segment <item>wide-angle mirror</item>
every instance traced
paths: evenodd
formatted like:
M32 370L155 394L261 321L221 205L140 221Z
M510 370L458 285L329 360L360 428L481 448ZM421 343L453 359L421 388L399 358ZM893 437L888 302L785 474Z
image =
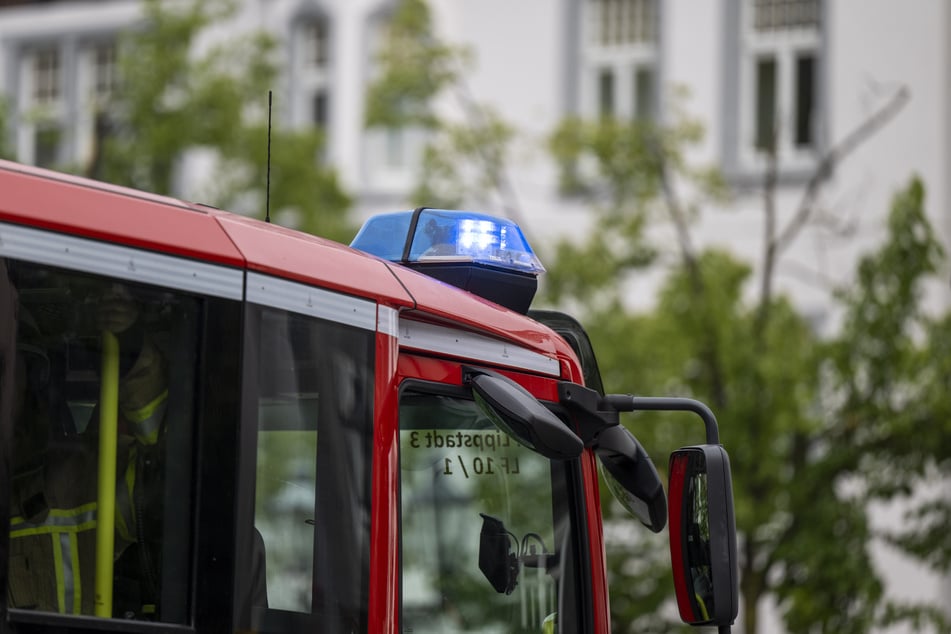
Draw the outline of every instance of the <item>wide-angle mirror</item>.
M667 506L661 479L649 455L629 430L619 425L607 428L598 434L594 448L599 460L603 477L613 495L624 507L653 532L660 532L667 522Z

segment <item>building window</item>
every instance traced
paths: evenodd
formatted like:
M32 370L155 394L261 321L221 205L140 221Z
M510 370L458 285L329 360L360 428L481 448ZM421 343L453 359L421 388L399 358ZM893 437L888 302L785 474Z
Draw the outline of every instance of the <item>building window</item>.
M818 83L820 67L821 0L741 0L738 13L741 62L732 67L740 69L740 99L728 109L735 113L740 141L733 162L742 171L761 167L768 156L774 155L780 170L789 172L806 169L814 163L820 140L818 109Z
M325 18L317 18L305 24L302 28L301 33L304 63L307 68L325 69L329 62L327 24Z
M607 116L625 118L649 119L654 116L658 85L655 80L658 51L658 5L656 0L587 0L584 5L584 22L586 30L583 54L584 93L583 114L587 116Z
M756 88L755 97L756 101L755 108L755 117L756 127L755 145L758 150L768 151L773 144L775 131L776 97L776 58L771 56L757 59L755 82Z
M33 78L32 104L40 106L54 104L58 102L61 96L61 89L60 84L61 72L59 51L53 47L36 51L33 55L32 72Z
M401 199L413 188L426 144L431 138L430 133L422 127L413 124L402 127L370 126L364 130L361 152L361 169L366 189L382 196L394 196ZM394 7L383 7L369 16L365 24L366 46L364 61L368 87L378 82L383 72L381 57L386 51L399 46L394 39L400 35L391 28L394 15Z
M648 66L643 66L634 69L634 91L633 100L635 105L634 112L635 117L640 120L650 120L654 118L654 97L655 93L654 78L654 72L652 68Z
M118 81L118 67L116 47L114 42L106 42L93 45L92 50L93 74L93 94L97 101L106 101L114 94Z
M293 29L293 62L295 115L294 120L297 125L318 127L326 129L329 125L331 96L330 87L330 77L332 64L330 23L326 16L316 15L301 19Z
M38 46L24 46L21 50L18 67L19 72L18 93L16 100L16 146L18 160L44 167L53 167L64 159L65 123L63 117L67 104L64 80L67 70L63 66L65 59L58 45L45 43Z
M815 63L815 56L811 54L802 54L796 58L796 75L795 96L796 100L795 113L795 134L794 141L797 147L810 147L814 140L813 123L814 115L815 75L814 71Z
M614 73L612 69L604 69L599 73L598 82L598 91L599 115L604 116L612 116L615 114L614 77Z
M313 101L313 107L311 120L317 127L325 128L327 124L327 95L325 90L320 90L314 94Z

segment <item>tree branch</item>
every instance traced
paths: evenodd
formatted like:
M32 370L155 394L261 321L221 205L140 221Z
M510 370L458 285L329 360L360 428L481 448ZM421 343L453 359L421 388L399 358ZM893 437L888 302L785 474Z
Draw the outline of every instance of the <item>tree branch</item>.
M820 160L808 183L795 215L776 240L776 252L780 253L790 246L809 219L821 186L831 175L836 167L842 160L887 123L903 108L910 98L910 92L906 86L902 86L883 107L869 117L827 152Z
M702 305L706 305L706 309L702 314L707 323L706 338L702 353L709 367L713 401L717 407L724 408L727 404L726 389L718 336L713 317L713 308L708 305L709 298L707 294L697 255L692 244L686 216L671 182L667 158L661 148L654 148L658 153L660 183L667 208L675 226L684 264L688 272L692 287Z
M762 352L763 340L763 334L768 317L771 300L773 275L777 257L775 192L778 175L778 154L777 150L780 127L780 116L775 116L773 121L776 121L768 150L768 159L764 182L764 256L760 300L754 325L754 340L757 348Z

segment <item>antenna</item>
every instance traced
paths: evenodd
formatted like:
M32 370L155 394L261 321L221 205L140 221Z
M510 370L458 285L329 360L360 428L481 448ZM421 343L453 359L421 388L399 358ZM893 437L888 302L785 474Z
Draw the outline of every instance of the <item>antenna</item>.
M270 173L271 153L271 128L272 96L272 91L268 90L268 117L267 140L267 165L266 188L266 212L265 221L270 223L269 208Z

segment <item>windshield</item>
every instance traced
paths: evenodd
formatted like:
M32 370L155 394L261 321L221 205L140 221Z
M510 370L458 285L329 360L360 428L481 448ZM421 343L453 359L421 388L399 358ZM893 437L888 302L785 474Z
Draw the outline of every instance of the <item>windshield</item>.
M517 443L498 428L473 400L461 397L405 391L400 403L400 448L402 555L402 630L417 632L534 632L579 631L576 531L572 519L578 496L572 480L574 462L552 461Z

